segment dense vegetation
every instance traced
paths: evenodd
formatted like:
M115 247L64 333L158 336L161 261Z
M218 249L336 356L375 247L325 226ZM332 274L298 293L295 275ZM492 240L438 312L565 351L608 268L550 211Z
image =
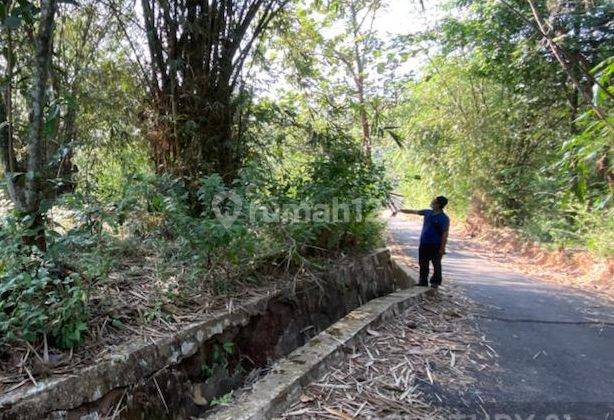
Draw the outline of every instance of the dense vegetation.
M463 4L464 18L446 18L435 31L412 37L415 48L439 47L439 54L430 54L422 75L407 86L402 103L396 111L398 120L408 141L408 152L401 161L401 166L407 168L404 190L408 196L414 191L430 191L440 188L451 196L455 211L464 214L471 211L487 218L491 223L519 228L528 236L543 242L590 249L602 254L610 254L614 240L614 220L612 212L612 189L614 182L611 159L614 130L612 113L614 64L611 54L614 36L607 2L557 2L553 3L469 1Z
M435 27L391 39L373 28L386 3L376 0L290 1L286 0L108 1L4 0L0 5L0 89L0 155L4 186L14 208L3 218L0 235L0 353L15 343L29 342L70 349L90 334L94 312L110 317L114 329L126 323L101 296L123 269L149 274L152 303L141 316L145 322L164 316L163 303L188 304L264 283L265 273L293 275L318 268L324 259L375 246L381 241L381 224L373 217L388 199L395 178L410 204L425 206L429 195L442 192L451 196L452 210L463 215L473 202L492 223L517 227L541 241L585 247L607 255L614 230L611 201L614 178L609 158L612 144L612 30L605 3L471 1L452 5L453 14ZM419 72L404 75L405 64L424 62Z

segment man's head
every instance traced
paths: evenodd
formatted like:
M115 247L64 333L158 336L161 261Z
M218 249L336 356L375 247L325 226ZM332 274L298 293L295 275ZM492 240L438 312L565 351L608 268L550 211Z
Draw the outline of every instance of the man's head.
M443 210L443 208L447 205L448 201L446 197L442 196L437 196L439 197L434 198L432 202L431 203L431 208L434 210Z

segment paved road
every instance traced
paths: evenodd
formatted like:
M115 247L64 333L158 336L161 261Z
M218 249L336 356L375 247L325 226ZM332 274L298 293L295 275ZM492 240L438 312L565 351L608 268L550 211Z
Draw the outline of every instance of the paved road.
M444 258L444 288L446 279L459 285L468 297L479 305L479 312L476 316L477 328L490 340L499 357L497 361L500 368L487 372L474 373L478 382L469 395L448 395L445 403L455 406L460 413L477 413L479 418L486 418L477 404L480 398L487 402L483 406L492 418L507 419L528 419L534 413L533 420L575 418L614 419L614 305L587 293L535 280L464 250L462 241L451 239L447 254ZM416 257L421 221L419 217L411 221L395 218L388 221L391 233L407 254ZM471 401L468 408L464 401ZM457 418L472 418L464 415Z

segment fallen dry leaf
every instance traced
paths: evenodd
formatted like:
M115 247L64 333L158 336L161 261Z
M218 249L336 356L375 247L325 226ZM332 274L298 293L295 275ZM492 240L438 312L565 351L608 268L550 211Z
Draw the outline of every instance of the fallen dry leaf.
M308 396L304 394L303 393L300 397L300 401L303 403L307 403L312 401L315 399L312 397Z

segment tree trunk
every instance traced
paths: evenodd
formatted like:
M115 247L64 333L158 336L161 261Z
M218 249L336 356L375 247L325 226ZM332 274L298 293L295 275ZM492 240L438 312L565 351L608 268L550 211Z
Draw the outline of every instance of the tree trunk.
M209 168L214 172L218 172L226 184L230 184L237 176L241 159L234 147L238 147L233 140L232 126L234 113L229 100L217 102L217 107L213 107L213 111L206 114L203 119L208 122L201 127L200 141L203 145L201 159L202 164Z
M218 171L227 184L235 178L242 163L244 145L233 134L236 106L233 102L240 73L254 43L266 29L273 17L289 0L244 0L238 3L228 0L196 0L171 4L165 0L142 0L143 17L150 58L152 97L157 116L148 136L159 171L195 178Z
M25 190L26 211L32 218L32 229L33 240L42 251L46 250L44 218L40 211L41 200L46 187L46 176L45 172L46 160L46 144L44 132L45 117L44 112L44 107L46 103L46 97L47 83L52 56L53 34L56 4L55 0L44 0L41 5L39 28L36 40L36 50L35 65L33 73L33 84L31 94L31 103L30 128L28 134L27 153L28 151Z
M358 95L360 111L360 121L362 132L362 138L363 150L366 156L369 158L371 157L371 148L372 150L371 139L370 126L367 113L366 106L367 106L364 95L364 82L361 77L357 87L358 89Z
M354 60L356 64L356 73L354 76L357 92L359 108L359 117L362 133L362 141L363 151L369 160L371 157L371 130L367 110L367 102L365 96L365 62L366 58L360 49L360 29L362 24L358 22L357 16L357 12L354 6L354 3L350 3L350 12L354 38Z
M31 108L26 148L27 152L26 162L21 164L15 160L15 154L9 133L10 125L6 118L10 113L6 106L6 102L10 102L10 97L2 101L0 108L0 157L4 168L9 194L17 209L28 221L28 233L23 239L25 244L38 246L42 251L46 250L44 222L44 216L41 212L41 202L46 186L46 177L45 170L47 161L44 128L45 120L44 109L46 102L46 91L52 54L52 42L56 4L55 0L42 0L38 31L35 40L35 56L30 95L30 104ZM19 173L23 166L26 171L25 175Z

